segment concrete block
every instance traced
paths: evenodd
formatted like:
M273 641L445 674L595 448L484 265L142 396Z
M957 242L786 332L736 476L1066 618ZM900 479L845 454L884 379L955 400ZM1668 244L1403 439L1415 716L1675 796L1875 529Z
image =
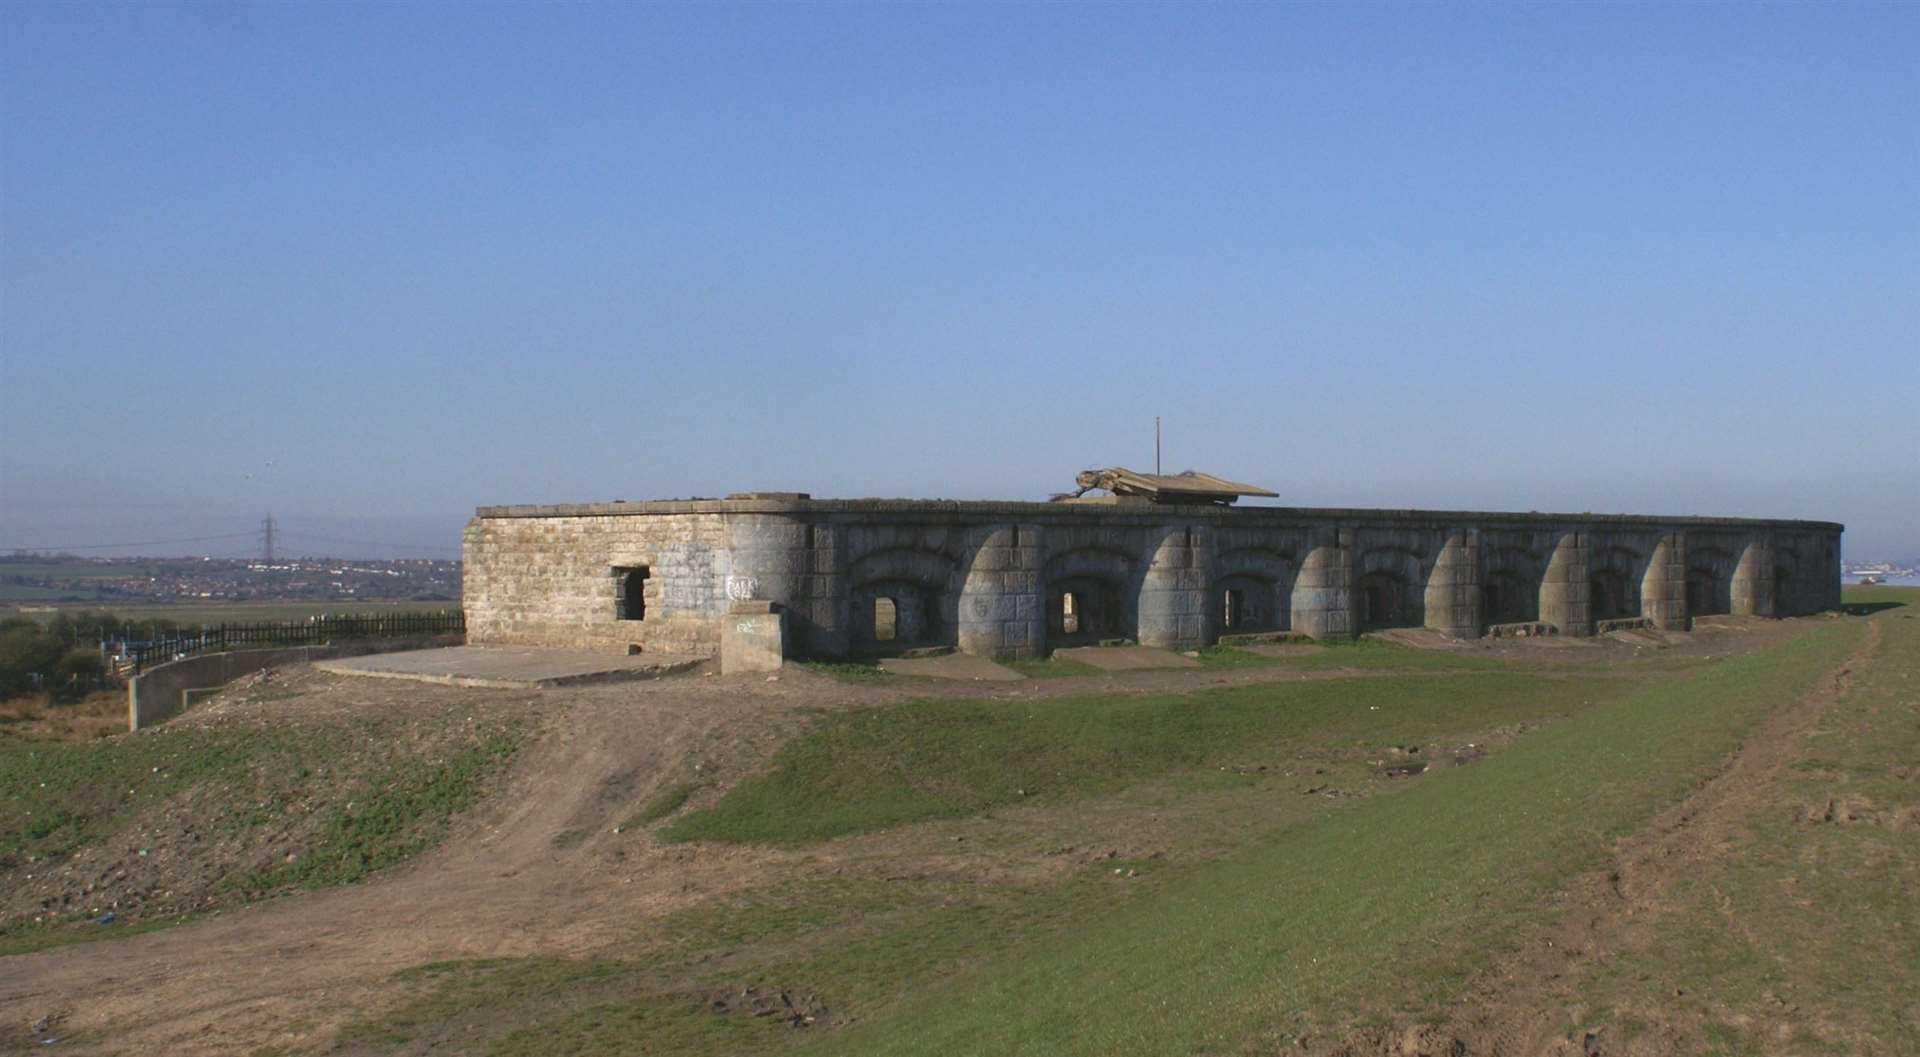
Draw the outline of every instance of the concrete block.
M720 658L722 674L746 672L773 672L781 669L786 656L787 612L776 603L761 601L737 601L731 605L721 628Z

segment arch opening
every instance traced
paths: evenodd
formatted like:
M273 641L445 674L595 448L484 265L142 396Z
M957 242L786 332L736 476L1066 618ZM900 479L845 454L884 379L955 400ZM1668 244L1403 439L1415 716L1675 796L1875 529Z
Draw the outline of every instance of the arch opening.
M1488 573L1483 589L1483 620L1488 625L1538 622L1540 618L1539 589L1519 574L1511 571L1496 571Z
M1687 611L1690 616L1723 615L1730 612L1731 608L1726 585L1714 570L1696 568L1688 572L1686 584Z
M954 645L953 629L946 610L947 592L919 580L878 580L854 589L851 598L850 645L855 654L881 655L915 649Z
M1407 578L1395 572L1374 570L1358 578L1356 606L1359 627L1363 630L1419 626L1419 621L1411 603L1412 585Z
M1596 620L1622 619L1639 616L1638 589L1630 577L1621 570L1609 568L1594 571L1590 580L1590 599L1592 618Z
M1091 645L1106 641L1135 638L1136 634L1130 609L1126 604L1124 583L1118 580L1092 574L1080 574L1049 581L1047 594L1049 647Z
M1215 586L1218 625L1222 633L1241 634L1286 630L1288 611L1286 596L1274 580L1264 577L1246 574L1237 574L1217 579Z

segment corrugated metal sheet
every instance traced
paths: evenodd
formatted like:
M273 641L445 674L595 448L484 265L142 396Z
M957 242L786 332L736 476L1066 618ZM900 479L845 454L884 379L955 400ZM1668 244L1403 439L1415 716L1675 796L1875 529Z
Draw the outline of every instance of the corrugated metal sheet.
M1232 502L1240 496L1277 497L1277 493L1255 486L1195 471L1188 471L1174 475L1145 474L1121 467L1088 471L1077 474L1076 481L1083 492L1093 488L1103 488L1117 495L1143 496L1161 502L1193 499L1210 502Z

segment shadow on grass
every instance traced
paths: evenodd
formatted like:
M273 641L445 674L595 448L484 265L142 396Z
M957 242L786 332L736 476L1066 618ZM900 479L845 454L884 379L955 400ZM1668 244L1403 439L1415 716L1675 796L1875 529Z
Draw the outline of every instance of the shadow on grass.
M1846 614L1856 616L1865 616L1890 609L1906 607L1907 603L1898 601L1876 601L1874 602L1848 603L1842 605L1841 609Z

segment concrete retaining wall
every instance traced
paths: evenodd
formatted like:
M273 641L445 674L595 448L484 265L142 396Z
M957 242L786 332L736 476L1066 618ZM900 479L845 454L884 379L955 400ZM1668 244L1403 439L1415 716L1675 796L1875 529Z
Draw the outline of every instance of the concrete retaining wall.
M1025 503L876 500L819 501L789 494L675 502L481 508L465 530L465 604L470 643L715 653L733 601L777 602L787 614L789 649L800 655L847 656L944 646L975 654L1030 657L1064 645L1117 638L1183 650L1213 642L1222 634L1297 631L1319 638L1345 638L1367 628L1413 626L1470 639L1492 624L1543 623L1564 635L1592 635L1597 621L1642 618L1664 628L1684 628L1699 613L1794 616L1838 605L1840 525L1824 522L1617 515L1174 506L1118 499ZM644 607L623 596L623 578L644 569Z
M137 731L183 712L188 692L214 689L262 669L326 659L423 648L458 643L459 638L443 638L429 641L373 642L233 651L198 655L156 666L131 679L128 684L128 708L129 730Z

